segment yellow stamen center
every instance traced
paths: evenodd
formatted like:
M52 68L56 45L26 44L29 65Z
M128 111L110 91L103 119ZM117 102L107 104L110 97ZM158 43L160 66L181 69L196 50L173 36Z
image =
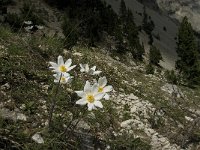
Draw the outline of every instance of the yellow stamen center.
M59 68L60 71L63 72L67 72L67 68L63 65L62 64Z
M65 82L66 80L66 78L65 77L61 77L61 82Z
M98 90L98 92L103 92L103 88L101 87L99 87Z
M87 95L87 99L89 103L93 103L95 100L93 95Z

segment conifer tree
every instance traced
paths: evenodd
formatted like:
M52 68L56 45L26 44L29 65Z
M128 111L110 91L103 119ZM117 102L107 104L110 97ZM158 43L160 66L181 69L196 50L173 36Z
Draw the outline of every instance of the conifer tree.
M128 9L127 11L126 18L124 24L124 33L127 35L128 45L130 49L130 51L132 54L134 58L135 59L140 61L144 58L142 56L144 53L144 48L141 46L138 35L138 29L134 21L134 18L132 13L131 10Z
M144 5L143 10L143 15L142 26L144 31L146 32L146 30L144 29L148 28L148 16L146 12L146 7Z
M126 47L126 43L124 43L124 39L122 31L123 31L120 25L118 25L115 29L115 33L116 45L116 49L118 53L123 53L127 50Z
M122 22L125 20L127 11L125 2L123 1L125 0L121 0L120 4L120 8L119 12L120 18Z
M152 21L150 16L148 20L148 16L146 11L146 7L144 5L143 10L143 18L142 27L145 32L149 35L149 44L152 45L153 44L153 40L152 31L154 30L155 26L154 21L153 23L153 19Z
M184 17L179 28L177 46L177 51L176 49L179 58L178 59L176 63L176 67L179 71L185 80L186 79L189 85L200 84L200 54L197 47L197 43L195 40L195 38L193 30L191 25L188 21L188 17Z
M161 59L162 60L163 59L159 49L157 47L153 46L151 46L149 54L149 60L151 64L156 65L158 66Z

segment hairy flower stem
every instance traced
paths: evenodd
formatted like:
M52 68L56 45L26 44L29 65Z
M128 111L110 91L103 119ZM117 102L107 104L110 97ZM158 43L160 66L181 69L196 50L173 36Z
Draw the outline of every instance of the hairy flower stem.
M72 133L72 131L73 133L75 129L78 124L83 117L84 116L85 116L86 111L87 113L87 109L84 110L84 111L78 119L75 124L75 125L72 126L72 128L69 133L66 139L68 140L70 137ZM65 135L67 132L69 128L72 124L73 120L71 121L70 122L63 133L60 135Z
M56 101L55 99L58 93L59 88L60 86L60 82L62 77L62 73L61 72L60 78L58 84L56 88L55 95L52 97L50 110L49 113L48 123L49 129L52 125L52 120L54 109L55 109Z

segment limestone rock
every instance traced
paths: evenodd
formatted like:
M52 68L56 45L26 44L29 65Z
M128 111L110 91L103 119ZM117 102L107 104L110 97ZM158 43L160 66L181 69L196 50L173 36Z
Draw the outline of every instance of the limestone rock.
M135 121L133 119L129 119L129 120L124 121L121 123L121 127L126 128L132 123Z
M10 88L10 87L9 83L7 83L1 86L1 90L9 90Z
M43 144L44 142L44 141L42 137L39 133L37 133L33 135L32 138L35 142L39 144Z
M132 93L131 93L128 98L130 99L137 100L139 98L136 96Z
M2 118L11 120L15 122L18 120L25 121L27 120L27 117L23 114L16 111L10 111L10 110L5 108L1 108L0 110L0 114Z
M165 85L161 87L161 91L162 90L170 94L172 94L177 97L180 98L178 97L184 96L182 92L176 85L167 83Z
M79 121L79 120L75 120L73 122L74 125L76 125L76 128L77 130L89 131L90 130L90 127L87 122L85 122L84 120L81 120ZM77 121L78 121L78 124L77 124ZM76 124L77 124L77 125Z

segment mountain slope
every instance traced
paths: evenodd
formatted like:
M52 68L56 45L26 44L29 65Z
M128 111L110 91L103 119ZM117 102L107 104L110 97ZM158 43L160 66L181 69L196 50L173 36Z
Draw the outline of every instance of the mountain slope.
M1 24L0 27L0 125L0 149L12 150L15 149L19 150L24 149L32 150L61 149L84 149L88 150L103 149L113 149L120 150L124 149L151 150L158 150L162 149L171 150L195 150L200 148L200 88L192 89L182 85L175 85L168 81L164 69L155 66L155 75L146 75L146 66L143 62L137 63L126 54L122 56L120 54L109 52L104 46L92 47L86 46L84 42L79 42L70 50L65 48L65 40L56 34L51 35L47 34L43 35L39 34L40 30L35 31L34 33L26 32L22 32L15 33L6 25ZM80 99L75 92L83 89L87 80L94 84L98 78L104 76L108 79L108 85L112 85L114 89L110 94L110 100L102 100L103 108L91 111L87 111L87 105L83 106L76 105L76 101ZM173 48L173 39L171 35L174 34L176 26L168 18L161 15L150 9L147 9L148 14L152 14L152 18L156 23L156 27L162 37L160 41L155 39L157 44L167 48L163 52L167 61L166 66L171 68L172 66L170 62L173 52L168 53L169 47ZM59 55L63 56L65 61L71 57L73 65L78 65L70 73L73 77L72 82L66 85L58 86L54 81L53 74L49 68L51 62L56 62ZM43 17L53 16L52 20L46 22L44 28L60 31L57 12L53 9L41 1L42 5L37 7L44 16ZM103 72L98 76L91 76L80 71L79 64L85 64L87 63ZM143 6L135 1L130 1L126 0L127 4L134 7L138 13L134 11L138 26L141 24L141 17L138 12L142 13ZM53 128L49 128L48 123L50 109L53 100L56 100L53 116ZM145 47L148 51L147 37L146 33L140 32L141 40L145 43ZM45 143L39 143L31 137L39 134ZM117 10L119 5L117 1L109 1ZM166 33L162 28L165 23L168 24ZM161 19L161 26L159 23Z
M156 0L157 4L161 10L162 10L168 13L170 17L177 19L179 22L184 18L182 17L187 16L193 27L197 32L200 32L200 20L197 18L200 18L200 2L197 0L179 0L175 1L171 0L165 1L167 0Z
M199 28L200 22L198 18L200 17L200 12L199 10L200 6L200 2L197 0L175 0L177 1L171 0L137 0L142 3L146 6L155 10L164 13L173 19L179 22L183 19L184 16L187 16L189 20L192 25L194 30L198 32L200 31L200 26Z
M166 68L168 69L172 69L175 67L175 63L177 56L175 48L176 48L176 42L175 38L177 34L178 28L176 24L168 17L163 14L161 14L158 12L152 9L149 9L147 6L146 10L148 15L151 17L155 24L155 28L153 32L154 36L158 35L160 36L160 40L159 40L154 37L154 44L159 48L164 59L164 62L161 62L161 65ZM143 13L143 9L144 5L140 3L136 0L125 0L126 6L133 12L136 24L139 25L143 24L142 23L143 16L140 15ZM117 12L119 12L120 1L112 0L107 0L106 2L110 4L114 9ZM146 35L143 34L145 33L141 33L140 37L142 42L143 42L147 51L148 51L149 48L146 40L145 39ZM166 27L166 31L163 30L164 27Z

